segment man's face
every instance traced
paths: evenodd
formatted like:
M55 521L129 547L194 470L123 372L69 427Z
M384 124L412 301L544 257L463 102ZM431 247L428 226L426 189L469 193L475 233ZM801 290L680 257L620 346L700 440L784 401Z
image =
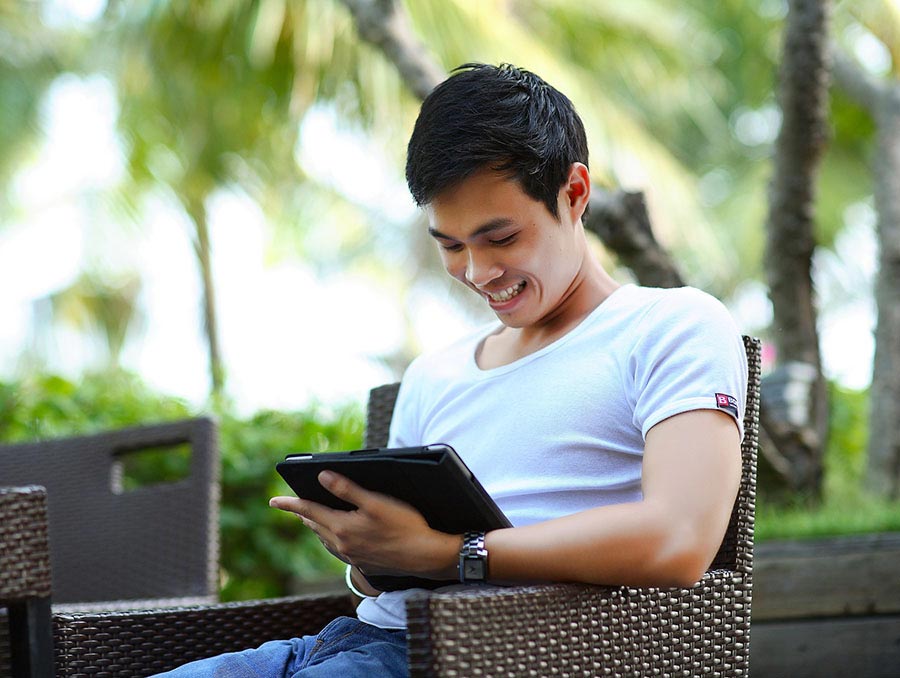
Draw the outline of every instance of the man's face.
M561 187L558 198L559 219L552 216L543 203L528 196L517 182L491 170L482 170L437 197L426 209L430 225L429 231L438 244L444 266L451 275L481 296L506 326L520 328L531 327L556 318L574 287L585 256L583 233L575 225L584 209L572 209L569 185Z

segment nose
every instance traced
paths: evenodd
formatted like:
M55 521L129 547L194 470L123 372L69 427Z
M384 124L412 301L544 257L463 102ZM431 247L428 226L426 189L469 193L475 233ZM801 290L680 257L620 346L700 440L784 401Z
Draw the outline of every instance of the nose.
M495 280L503 274L502 268L494 261L489 257L483 254L470 250L468 256L466 264L465 277L468 282L477 287L482 287Z

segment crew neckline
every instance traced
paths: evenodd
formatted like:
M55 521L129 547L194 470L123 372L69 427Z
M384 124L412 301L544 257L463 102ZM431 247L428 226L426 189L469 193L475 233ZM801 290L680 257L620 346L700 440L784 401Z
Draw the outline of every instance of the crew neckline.
M580 334L589 326L596 316L610 307L610 302L621 296L621 292L626 289L632 289L636 287L633 283L621 284L614 290L573 328L563 335L547 345L531 353L506 364L491 368L484 369L478 366L476 358L479 348L488 337L502 329L502 323L492 323L488 329L478 332L474 343L470 345L468 353L468 370L482 378L489 378L505 374L521 367L555 350Z

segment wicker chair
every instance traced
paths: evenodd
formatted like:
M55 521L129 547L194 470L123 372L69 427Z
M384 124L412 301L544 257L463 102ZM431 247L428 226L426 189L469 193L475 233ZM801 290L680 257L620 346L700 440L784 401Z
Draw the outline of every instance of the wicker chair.
M39 485L47 489L53 605L69 604L84 608L89 603L99 603L104 610L114 601L168 600L167 605L215 602L218 598L218 482L219 462L216 423L208 417L160 424L128 428L98 434L0 446L0 477L4 486ZM148 450L169 456L190 449L189 469L178 479L129 488L124 470L130 458Z
M745 341L750 372L741 486L727 534L711 568L695 586L685 589L636 588L554 584L451 594L426 593L407 603L410 676L677 676L747 676L748 667L760 369L759 342L748 337ZM197 658L257 645L268 639L314 633L334 616L353 613L349 595L329 595L150 611L54 615L54 635L57 676L147 676ZM368 413L367 445L384 444L396 393L396 385L373 390Z

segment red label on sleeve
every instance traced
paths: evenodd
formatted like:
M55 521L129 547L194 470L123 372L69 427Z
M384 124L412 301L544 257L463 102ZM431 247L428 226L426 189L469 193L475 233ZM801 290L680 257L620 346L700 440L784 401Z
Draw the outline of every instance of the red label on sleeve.
M730 395L720 393L716 393L715 396L716 404L718 408L729 412L736 417L738 416L738 402L736 398Z

